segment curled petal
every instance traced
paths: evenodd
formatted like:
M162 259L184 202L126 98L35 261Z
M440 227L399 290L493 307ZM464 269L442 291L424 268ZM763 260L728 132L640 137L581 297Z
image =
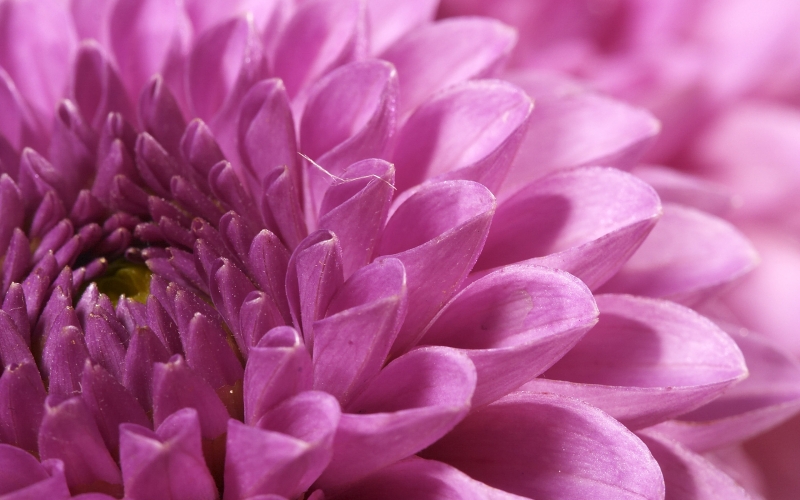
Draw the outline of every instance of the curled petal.
M663 217L641 246L601 291L622 292L664 298L691 305L705 298L725 284L741 276L753 268L758 260L755 249L734 226L723 220L690 208L677 205L665 204Z
M323 489L343 487L385 466L418 452L436 441L453 428L468 413L476 378L475 369L467 357L451 349L440 347L428 347L414 350L398 358L385 367L363 392L345 408L346 413L342 415L336 435L332 461L315 485Z
M509 393L543 372L564 355L597 321L598 312L590 291L577 279L566 273L530 265L506 266L468 285L446 305L432 321L421 341L425 345L442 345L458 349L469 357L475 365L478 376L477 386L472 401L474 407L482 406Z
M476 265L476 270L483 270L498 266L530 259L530 263L562 269L580 278L592 289L607 281L633 253L651 230L661 214L660 200L653 189L631 175L611 168L590 167L554 174L533 182L499 205L486 245Z
M385 259L359 269L337 292L332 299L325 317L314 324L315 340L313 349L314 371L314 388L328 393L336 397L345 406L381 369L406 314L407 297L405 269L398 259Z
M82 42L75 59L73 70L70 93L86 123L96 130L102 129L110 112L117 113L129 122L136 119L133 108L118 74L111 62L98 44L91 40Z
M46 460L41 464L29 453L16 447L5 444L0 444L0 496L5 499L12 500L23 500L39 498L46 498L54 500L65 500L70 498L70 493L64 475L64 463L59 460Z
M658 465L644 444L621 424L598 409L571 399L550 395L536 395L522 392L511 395L471 414L446 436L422 453L423 457L442 461L455 467L477 480L504 491L533 498L571 499L577 498L622 499L664 499L664 482Z
M200 425L197 410L186 408L176 412L161 424L155 432L134 424L124 424L120 426L120 457L126 497L135 500L142 500L165 497L176 500L216 500L218 496L216 485L205 463L202 446Z
M469 181L447 181L422 186L401 201L387 223L377 254L396 258L402 262L406 270L409 300L407 317L392 349L391 355L395 356L406 351L418 341L424 327L455 292L471 270L483 246L495 208L495 199L489 190L482 185Z
M534 105L522 90L502 81L476 81L459 84L442 91L421 105L409 118L399 135L393 158L398 172L398 188L402 191L429 178L446 179L466 179L480 182L496 193L502 182L527 128L527 122Z
M554 91L551 85L538 85L524 74L516 77L511 75L511 81L524 89L536 102L536 108L530 119L528 130L501 190L501 198L507 197L536 178L556 170L591 164L614 166L624 168L632 166L649 146L660 130L660 123L648 112L618 100L585 90Z
M431 95L440 90L453 84L470 79L492 76L506 60L516 40L516 35L513 29L497 21L480 18L456 18L423 25L411 31L389 47L380 57L396 66L401 83L398 111L398 117L403 120Z
M247 263L261 290L270 295L287 323L291 320L291 317L285 291L285 279L290 256L287 250L282 244L276 235L267 230L263 230L255 236L248 252Z
M733 384L747 376L747 369L741 352L732 339L711 322L689 309L669 302L623 295L600 295L596 297L601 320L578 344L540 378L528 383L523 389L575 397L602 409L630 428L641 428L658 423L696 408L717 397Z

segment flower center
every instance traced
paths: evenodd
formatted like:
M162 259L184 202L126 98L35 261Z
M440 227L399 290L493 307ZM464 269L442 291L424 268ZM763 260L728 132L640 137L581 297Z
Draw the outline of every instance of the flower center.
M152 273L145 265L131 262L123 259L118 259L110 264L106 272L95 280L98 290L102 293L106 294L115 306L122 295L144 304L150 294L150 284Z

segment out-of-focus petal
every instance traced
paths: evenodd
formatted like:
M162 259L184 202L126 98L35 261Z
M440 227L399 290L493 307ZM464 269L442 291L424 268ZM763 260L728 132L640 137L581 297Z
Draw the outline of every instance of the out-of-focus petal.
M438 4L438 0L416 0L401 2L397 2L389 0L368 0L367 7L370 31L370 45L371 53L376 55L382 52L395 41L412 29L433 19Z
M414 350L395 360L385 367L365 390L344 409L336 435L332 462L314 485L323 489L343 487L383 467L420 451L440 438L456 425L468 412L476 378L474 367L467 357L451 349L440 347L427 347Z
M616 272L636 250L651 230L661 214L661 205L658 197L651 187L630 175L615 169L600 167L587 167L553 174L533 182L499 205L486 245L476 265L476 271L526 260L531 263L564 270L580 278L592 289L602 284Z
M753 498L730 477L701 456L686 449L679 444L652 431L641 431L639 435L651 452L658 463L664 476L667 500L710 500L722 498L734 500L749 500Z
M399 134L393 157L398 173L398 189L405 190L429 178L448 179L466 179L480 182L496 192L502 183L525 133L528 120L533 106L530 99L519 89L504 82L488 80L461 83L437 94L418 108L410 117Z
M596 323L598 311L590 292L582 282L566 273L530 265L504 267L468 285L446 305L432 321L420 343L424 345L442 345L459 349L474 362L479 380L471 403L475 407L484 405L509 393L543 372L560 358Z
M417 457L410 457L376 472L339 494L332 496L333 500L367 500L377 498L388 500L400 500L411 498L422 500L445 500L456 498L463 500L515 500L523 498L491 487L473 479L457 469L441 462L421 459Z
M665 298L690 305L702 300L725 284L741 276L753 268L758 261L758 257L753 247L733 225L723 220L691 208L665 203L663 216L641 246L601 290L605 292L618 292Z
M507 58L516 40L516 35L513 29L494 20L475 18L458 18L423 25L406 34L381 54L380 58L388 61L396 67L401 83L397 117L402 121L432 94L453 84L475 78L491 77L498 71Z
M603 410L630 428L641 428L658 423L696 408L722 394L727 388L747 375L745 361L735 342L710 321L689 309L669 302L623 295L600 295L596 297L601 320L577 345L540 378L526 384L523 389L545 393L554 393L578 398Z
M64 464L59 460L46 460L41 464L29 453L13 446L0 443L0 497L4 500L32 500L38 498L46 498L54 500L70 499L70 493L64 475Z
M409 301L408 308L409 312L392 349L391 357L406 351L418 341L424 327L460 286L473 266L483 246L495 209L495 199L489 190L480 184L469 181L447 181L422 186L398 203L387 224L377 254L397 258L403 263L406 271Z
M654 188L663 202L679 204L690 207L721 217L728 216L738 203L731 190L719 184L708 181L698 176L685 173L666 167L653 165L637 165L630 172Z
M590 164L613 166L623 168L632 166L650 144L660 129L659 122L648 112L612 98L584 90L568 90L555 93L550 89L534 83L524 74L508 75L511 81L527 91L537 106L531 115L528 130L501 190L501 197L507 197L532 180L555 170Z

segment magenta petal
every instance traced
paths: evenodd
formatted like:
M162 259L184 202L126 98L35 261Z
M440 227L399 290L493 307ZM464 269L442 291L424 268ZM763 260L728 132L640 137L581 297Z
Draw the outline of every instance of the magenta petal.
M469 411L471 397L475 387L476 376L474 367L467 357L451 349L440 347L427 347L414 350L389 363L356 399L345 408L337 430L332 461L315 485L323 489L340 488L425 448L450 431Z
M201 376L216 390L226 386L232 386L243 377L243 367L227 340L227 335L221 325L199 313L195 313L186 327L181 327L181 336L188 365Z
M679 444L651 431L644 431L638 434L656 459L663 474L666 488L666 498L678 500L711 500L723 498L733 500L752 500L751 496L727 474L717 468L706 459L684 448Z
M394 167L383 160L369 159L351 165L341 174L341 178L327 189L321 203L318 224L320 228L329 230L336 234L341 245L344 277L348 277L359 268L371 261L386 222L393 192Z
M141 407L152 414L153 404L153 395L152 388L154 363L166 363L171 355L149 327L137 327L132 334L125 359L125 368L122 383L136 399Z
M402 191L429 178L446 179L466 179L480 182L496 193L502 182L527 128L527 124L533 105L530 99L519 89L502 81L477 81L459 84L437 94L418 108L407 121L399 135L393 158L398 172L398 189Z
M194 408L199 416L202 433L205 439L215 439L225 432L229 416L228 412L213 388L199 375L192 370L180 356L176 355L172 357L168 363L156 363L154 367L153 382L153 421L156 426L160 426L170 415L184 408Z
M277 43L272 71L284 81L289 98L294 99L303 88L336 65L359 58L366 52L365 15L362 5L357 0L345 0L334 2L316 0L302 3L285 27Z
M586 498L615 500L624 499L664 499L664 483L658 465L644 444L621 424L598 409L571 399L556 396L517 393L471 414L446 436L422 453L424 457L439 460L452 465L477 480L509 492L533 498L565 499Z
M118 74L110 61L99 45L92 40L82 42L75 59L70 92L72 98L77 105L83 118L95 130L101 130L107 119L109 113L116 112L130 122L136 119L132 106Z
M2 306L3 311L10 316L18 331L22 336L26 344L30 345L31 329L29 319L26 313L25 299L20 283L12 283L9 287L5 294Z
M13 159L17 164L7 164L8 157L2 158L6 172L15 179L18 172L18 153L26 147L32 147L36 149L43 149L42 143L44 134L25 100L20 94L11 78L5 70L0 69L0 104L5 111L0 119L0 134L7 142L12 151Z
M347 405L381 369L406 314L407 298L405 269L398 259L383 259L360 269L347 280L332 299L324 318L314 323L313 365L314 369L314 388L328 393L336 397L342 405Z
M160 75L155 75L149 81L148 85L142 91L139 98L138 109L144 131L156 139L163 148L176 158L178 158L181 143L186 127L186 122L173 94Z
M333 500L343 499L352 500L368 500L379 498L386 500L404 500L410 498L421 500L447 500L451 499L470 500L521 500L522 497L496 489L473 479L457 469L441 462L421 459L417 457L410 457L380 470L361 480L340 494L333 496Z
M394 131L396 102L398 90L397 74L393 66L379 59L347 64L333 71L317 82L309 91L309 96L300 124L301 151L316 161L325 169L335 175L340 175L344 168L357 161L369 158L384 158Z
M729 330L729 334L735 339L744 355L751 376L726 391L722 396L703 406L674 420L662 423L654 428L659 434L677 441L693 451L700 452L717 449L746 440L781 423L800 410L800 364L797 360L782 349L756 334L744 331Z
M0 17L3 21L0 33L0 64L8 73L16 84L20 92L36 111L44 117L50 117L66 85L69 72L69 64L72 59L77 42L71 18L65 3L54 0L47 0L38 2L13 1L3 3L0 9ZM31 19L37 20L32 24Z
M420 343L427 345L442 345L458 349L469 357L477 368L478 380L472 402L473 407L482 406L507 394L542 373L566 353L597 321L598 311L591 293L581 281L566 273L530 265L507 266L468 285L443 308L430 324Z
M725 284L741 276L753 268L759 259L749 241L730 223L694 209L677 205L665 204L663 217L639 249L610 281L602 288L604 292L620 292L665 298L690 305L705 298Z
M501 190L503 197L512 194L532 180L556 170L591 164L623 167L630 167L649 146L660 129L660 123L648 112L618 100L585 90L554 92L549 88L537 88L524 76L512 77L511 81L524 89L536 101L536 109L531 115L528 131Z
M481 185L470 181L447 181L422 186L402 201L388 220L377 255L396 257L403 263L407 276L409 302L408 309L409 313L392 349L392 357L405 352L419 340L424 327L455 292L473 266L483 246L496 206L494 197L488 189Z
M328 231L320 230L310 235L296 248L289 262L286 278L286 291L294 324L301 326L304 342L310 351L313 347L313 322L322 318L334 293L338 290L344 281L342 267L341 248L335 235Z
M123 424L120 429L120 458L126 498L133 500L168 499L175 500L214 500L218 498L217 488L204 460L202 449L200 425L197 411L187 408L174 413L154 432L133 424Z
M259 420L258 427L250 427L233 420L229 421L225 477L225 499L250 498L257 494L278 494L288 498L295 498L309 488L330 461L333 441L340 415L339 405L333 397L323 392L307 391L294 396L268 412Z
M75 397L59 403L50 395L45 405L45 412L39 434L39 453L42 459L56 458L62 460L65 465L67 482L73 491L87 487L89 491L99 487L121 494L122 479L119 469L106 448L94 419L83 401L80 397Z
M264 179L263 197L261 201L261 211L262 217L269 228L274 228L281 238L287 248L294 250L308 234L308 230L303 218L302 209L300 203L300 195L291 171L288 166L274 168Z
M398 116L402 121L431 95L440 90L453 84L472 79L492 76L506 60L516 40L516 34L513 29L494 20L479 18L456 18L423 25L410 32L388 48L380 57L396 66L401 83Z
M211 297L215 305L233 334L240 352L245 352L249 347L244 338L239 326L240 313L242 305L247 295L255 290L254 286L243 272L234 264L224 258L219 260L212 268L209 278L209 288Z
M286 322L277 306L270 296L260 291L254 291L249 294L245 298L240 311L238 328L241 333L245 348L241 353L243 357L247 360L249 356L249 350L258 344L260 340L267 332L276 327L284 326Z
M11 239L16 228L22 226L25 215L24 206L22 202L21 193L19 189L12 179L6 174L0 175L0 213L4 214L3 220L0 223L0 248L3 248L5 253Z
M38 452L38 431L43 416L44 404L47 395L40 375L34 364L25 363L6 368L0 377L0 401L4 402L0 410L0 442L10 444L33 453Z
M86 346L83 333L73 324L59 329L49 334L45 342L42 357L43 373L49 382L49 394L67 397L80 393L80 380L84 362L90 357Z
M564 270L580 278L592 289L603 283L618 270L638 247L653 227L662 212L659 198L652 188L629 174L611 168L589 167L554 174L533 182L499 205L486 245L476 265L476 271L530 259L531 263Z
M663 202L681 204L721 217L728 215L734 208L735 200L732 192L727 188L691 174L681 172L672 168L652 165L639 165L631 169L631 173L643 180L654 188Z
M269 79L254 85L242 100L238 128L238 153L241 158L245 171L256 184L261 184L269 173L277 167L284 166L288 169L294 187L299 190L299 179L297 151L294 122L283 82L278 79Z
M381 53L388 47L412 29L431 21L435 17L438 1L434 0L416 0L400 2L389 0L368 0L367 7L370 31L370 43L371 53L376 55Z
M16 326L13 322L13 318L3 311L0 311L0 366L5 367L22 363L29 363L34 364L33 356L24 338L19 332Z
M290 256L276 235L267 230L262 230L254 238L248 253L246 262L254 276L261 290L269 294L288 324L291 317L285 291L285 278Z
M255 347L251 348L249 358L245 368L244 381L244 422L252 426L269 410L279 404L284 400L304 391L311 389L313 382L313 375L310 355L298 332L292 328L284 326L272 329L263 336Z
M169 2L165 3L158 0L121 0L116 2L111 12L109 22L110 43L122 77L130 94L136 96L151 76L162 72L170 51L186 43L182 38L187 37L188 20L180 5Z
M41 464L29 453L18 448L4 444L0 444L0 497L4 500L31 500L45 498L49 500L67 500L70 495L64 475L64 464L59 460L46 460Z
M733 340L710 321L687 308L669 302L624 295L601 295L595 297L601 313L599 323L570 351L540 378L524 386L525 390L575 397L602 409L630 428L641 428L658 423L696 408L720 395L734 383L743 379L747 374L744 357Z

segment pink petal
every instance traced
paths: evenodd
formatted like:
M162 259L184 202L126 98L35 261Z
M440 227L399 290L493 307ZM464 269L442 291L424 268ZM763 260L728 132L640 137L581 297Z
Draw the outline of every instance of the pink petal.
M434 0L417 0L401 2L396 2L389 0L368 0L367 5L370 30L370 43L371 53L375 55L382 53L389 46L414 28L432 21L435 17L438 2Z
M55 0L44 0L35 2L21 1L4 2L0 8L0 16L2 23L0 30L0 64L8 73L25 99L40 116L50 118L65 89L69 73L69 64L73 57L77 42L71 18L65 3Z
M111 47L128 91L132 95L137 95L151 76L162 72L166 67L167 60L172 52L182 52L187 44L190 26L184 10L176 3L157 0L120 0L115 3L110 15L109 26Z
M381 369L406 314L407 298L405 269L398 259L383 259L360 269L346 281L333 297L324 318L314 323L314 345L313 350L314 388L328 393L336 397L342 405L347 405Z
M647 111L590 91L576 90L555 93L550 89L530 82L527 75L510 76L512 82L523 88L537 104L531 116L528 131L501 190L502 196L506 197L533 180L555 170L590 164L598 164L625 168L633 165L648 147L660 129L660 123Z
M401 83L398 116L402 121L432 94L448 86L470 79L492 76L506 60L516 40L516 34L512 29L496 21L482 18L460 18L425 24L411 31L389 47L380 57L396 66Z
M663 202L675 203L694 208L718 216L723 217L731 213L735 204L733 193L728 189L719 184L708 181L694 175L683 173L671 168L651 165L638 165L631 170L632 173L654 188Z
M339 289L344 280L342 272L341 249L335 234L321 230L307 237L297 248L290 259L286 279L286 290L294 324L301 326L305 344L309 350L313 350L313 322L322 318L334 293Z
M494 197L488 189L481 185L470 181L446 181L425 185L407 195L394 210L385 228L384 234L376 255L390 256L399 259L405 267L407 277L409 301L409 313L392 349L391 357L406 351L418 341L424 327L460 286L473 266L483 246L495 208Z
M333 497L333 499L364 500L379 498L386 500L401 500L411 498L422 500L445 500L457 498L463 500L512 500L524 498L491 487L471 478L459 470L438 461L421 459L417 457L410 457L376 472L347 489L342 493Z
M659 465L664 476L667 500L710 500L722 498L734 500L749 500L753 498L729 476L702 457L690 451L673 441L652 431L642 431L638 435L648 447Z
M779 346L753 333L729 329L730 334L742 350L750 373L749 377L731 388L719 398L694 411L653 428L660 434L677 441L693 451L700 452L716 449L748 439L781 423L800 411L800 363Z
M285 278L290 255L275 235L267 230L262 230L253 240L247 258L247 263L261 290L270 295L283 316L287 323L291 320L285 290Z
M188 408L176 412L161 424L155 432L133 424L123 424L120 428L120 457L126 497L132 500L139 500L169 498L171 500L214 500L218 498L217 488L204 460L198 414L194 409Z
M354 0L344 0L336 2L313 0L301 4L285 27L277 43L272 71L284 81L290 99L294 99L301 90L327 71L340 64L362 58L366 51L365 14L359 2Z
M725 221L696 210L678 205L664 204L664 216L641 246L612 279L603 287L602 291L632 293L655 297L661 297L687 304L693 304L708 296L725 284L741 276L753 268L758 261L758 257L753 247L733 225Z
M641 428L658 423L696 408L719 396L734 383L743 379L747 374L744 358L733 340L707 319L687 308L669 302L623 295L598 295L596 299L601 313L599 323L568 353L540 378L526 384L525 389L538 392L555 393L580 399L602 409L630 428Z
M597 321L597 308L590 292L582 282L566 273L530 265L507 266L468 285L441 310L428 327L420 344L452 346L467 355L475 364L478 380L472 403L474 407L482 406L509 393L543 372L565 354Z
M54 500L69 499L70 495L64 476L64 464L59 460L46 460L41 464L29 453L18 448L5 444L0 444L0 498L11 500L32 500L38 498L46 498Z
M342 261L344 277L348 277L359 268L371 261L386 222L393 193L394 167L384 160L370 159L350 165L332 185L328 187L321 202L318 224L320 228L329 230L338 236L342 251Z
M108 26L110 14L115 2L104 0L71 0L69 3L72 17L78 37L82 40L89 39L97 40L103 46L107 47L109 40Z
M0 248L8 249L15 229L21 226L24 219L25 213L20 190L11 178L5 174L0 175L0 213L4 214L3 220L0 223ZM4 255L8 252L4 249Z
M263 196L261 202L261 214L268 227L273 228L281 237L286 247L295 251L301 242L308 234L308 227L303 219L303 214L300 202L300 195L293 172L286 166L274 168L264 179ZM297 172L296 179L301 178Z
M0 69L0 105L5 111L0 119L0 135L6 139L17 155L26 147L32 147L36 149L43 150L42 140L45 135L40 129L39 125L25 100L16 87L12 79L4 69ZM16 178L17 165L5 164L6 169Z
M250 356L245 367L244 380L244 421L249 425L254 425L263 415L283 401L301 392L312 389L313 379L311 357L298 332L291 327L285 326L272 329L266 333L250 351Z
M661 208L658 197L652 188L630 175L615 169L599 167L587 167L552 174L533 182L500 204L484 250L476 265L476 271L530 259L531 263L564 270L580 278L591 288L595 288L611 277L639 246L660 216Z
M474 81L455 85L424 102L410 117L399 134L393 157L398 173L398 188L402 191L429 178L446 179L467 179L482 183L495 192L500 187L527 128L527 122L533 107L531 100L518 88L501 81Z
M537 395L523 392L507 397L470 415L446 436L422 453L423 457L439 460L452 465L477 480L508 492L534 498L565 499L583 498L604 499L664 499L664 483L658 465L642 442L618 422L598 409L571 399L550 395Z
M346 407L337 431L332 462L314 485L323 489L338 488L360 479L385 466L414 454L439 439L461 420L469 410L471 396L475 386L475 370L468 358L451 349L440 347L419 348L398 358L384 368L360 396Z
M395 127L395 115L398 90L397 73L390 64L378 59L347 64L331 72L309 89L309 95L300 124L301 152L316 160L326 171L339 176L348 165L367 158L385 158Z

